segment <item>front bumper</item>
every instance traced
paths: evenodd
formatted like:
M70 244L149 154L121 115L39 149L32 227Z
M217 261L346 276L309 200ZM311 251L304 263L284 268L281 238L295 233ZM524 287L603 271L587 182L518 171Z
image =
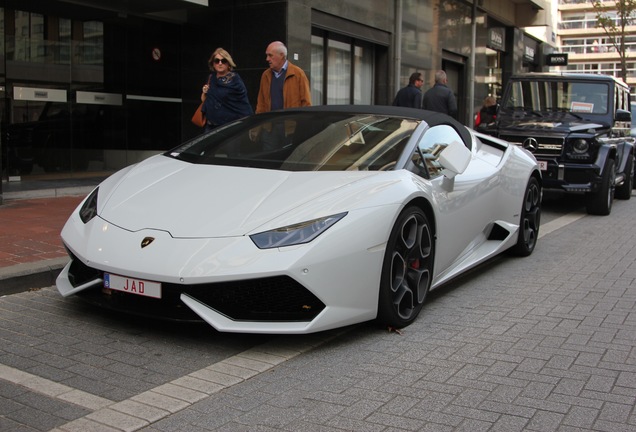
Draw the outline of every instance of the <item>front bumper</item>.
M187 321L205 321L219 331L235 332L296 334L317 332L374 319L377 313L379 283L385 244L389 234L379 227L387 227L395 209L389 206L352 213L311 243L278 249L258 250L248 237L177 239L162 231L148 229L135 232L124 230L97 217L85 225L74 214L63 229L62 237L72 259L56 280L58 291L64 296L77 295L102 306L134 314ZM160 300L104 288L104 272L129 278L161 283L163 296ZM141 248L140 244L145 237L156 238L149 247Z
M546 159L537 157L542 169L543 187L549 189L558 189L570 192L593 193L598 190L602 181L602 176L599 167L595 164L582 164L560 163L554 159Z

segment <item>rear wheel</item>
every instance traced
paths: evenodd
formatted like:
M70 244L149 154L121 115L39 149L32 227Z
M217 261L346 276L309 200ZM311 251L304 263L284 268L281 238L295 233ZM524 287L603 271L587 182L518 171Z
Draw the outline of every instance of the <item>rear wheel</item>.
M586 209L589 214L600 215L608 215L610 214L615 192L615 161L612 159L608 159L606 163L600 187L598 191L594 194L588 194L587 200Z
M398 218L389 237L383 263L379 295L378 314L378 321L385 325L397 328L401 328L410 324L415 320L422 308L431 284L434 255L434 242L431 227L425 214L420 208L413 206L405 209Z
M512 254L519 256L529 256L533 251L537 243L540 224L541 208L541 200L542 198L541 187L538 181L535 177L531 177L528 183L525 193L520 218L520 222L517 243L510 250Z

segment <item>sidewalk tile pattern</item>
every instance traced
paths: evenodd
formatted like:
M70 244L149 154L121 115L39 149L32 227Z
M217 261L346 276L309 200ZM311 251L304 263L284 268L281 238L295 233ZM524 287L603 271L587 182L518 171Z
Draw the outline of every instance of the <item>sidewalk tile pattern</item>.
M285 336L218 334L205 325L184 325L137 319L93 308L74 298L62 299L53 287L0 297L0 430L10 432L25 430L82 431L86 430L163 432L182 431L484 431L612 431L636 431L636 223L636 199L616 202L609 217L585 216L542 237L532 257L520 259L502 256L433 292L417 321L399 334L368 323L350 327L318 344L315 339L325 335ZM84 404L77 398L86 393L95 400ZM254 349L274 345L276 350Z
M62 197L6 201L0 208L0 267L4 267L63 257L67 256L60 238L60 233L67 219L83 198L83 196L68 196Z

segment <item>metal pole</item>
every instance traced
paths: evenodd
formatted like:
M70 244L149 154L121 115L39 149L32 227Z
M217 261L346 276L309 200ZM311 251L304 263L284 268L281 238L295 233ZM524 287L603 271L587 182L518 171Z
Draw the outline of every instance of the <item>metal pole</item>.
M468 126L472 128L474 126L475 94L475 61L476 39L476 34L477 24L476 20L477 14L477 0L472 0L471 29L471 45L469 61L469 71L468 94L468 119L469 123Z
M394 40L394 84L393 93L394 95L401 86L400 80L401 76L401 48L402 26L403 5L401 0L397 0L395 4L395 22L394 29L395 27Z

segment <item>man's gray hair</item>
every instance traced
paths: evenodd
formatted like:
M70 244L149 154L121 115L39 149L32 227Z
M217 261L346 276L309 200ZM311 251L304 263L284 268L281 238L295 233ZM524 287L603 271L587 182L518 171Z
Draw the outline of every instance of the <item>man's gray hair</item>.
M443 82L447 79L447 75L445 71L443 70L438 70L435 74L435 82L438 83L445 83Z
M279 53L283 54L284 57L287 58L287 48L283 42L279 41L276 41L271 44L273 44L273 48Z

